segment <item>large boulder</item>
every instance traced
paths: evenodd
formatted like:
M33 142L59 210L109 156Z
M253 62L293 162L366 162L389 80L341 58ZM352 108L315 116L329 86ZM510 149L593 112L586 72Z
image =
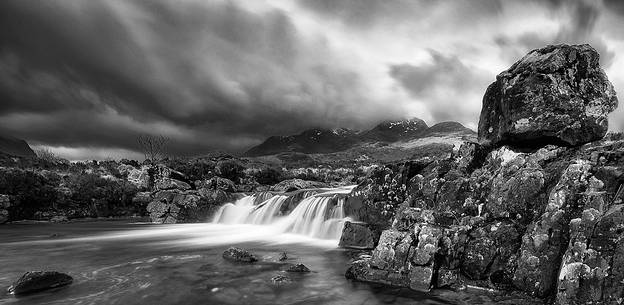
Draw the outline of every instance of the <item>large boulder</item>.
M370 226L365 223L355 222L346 221L344 225L340 240L338 245L343 248L354 249L373 249L375 245L378 238L370 227Z
M484 97L478 130L479 141L483 144L492 146L511 145L519 147L535 147L551 144L562 146L576 146L603 138L608 128L607 115L617 107L618 102L614 88L599 65L599 55L590 45L553 45L532 51L505 71L498 75L496 81L488 87Z
M21 276L13 285L8 288L9 293L17 295L23 295L37 292L56 288L68 285L73 282L73 278L67 274L51 271L30 271Z
M169 224L180 222L189 222L190 218L194 219L199 215L193 215L201 206L201 199L199 195L193 192L182 192L178 190L166 190L155 193L151 201L147 206L147 210L150 214L151 222Z

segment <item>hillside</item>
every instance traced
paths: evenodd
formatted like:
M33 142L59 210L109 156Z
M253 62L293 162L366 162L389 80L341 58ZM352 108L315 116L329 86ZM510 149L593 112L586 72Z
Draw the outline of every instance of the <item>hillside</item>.
M19 139L13 137L0 135L0 153L2 153L14 156L27 157L34 157L35 153L27 143L26 141Z

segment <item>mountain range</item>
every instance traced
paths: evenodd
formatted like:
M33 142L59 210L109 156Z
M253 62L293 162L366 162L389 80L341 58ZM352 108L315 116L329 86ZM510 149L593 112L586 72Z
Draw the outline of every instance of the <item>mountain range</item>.
M299 134L286 136L271 136L262 143L253 147L244 153L244 156L253 157L277 154L287 152L296 152L310 154L317 154L332 153L347 150L358 146L376 143L386 144L406 142L430 137L459 136L473 136L477 133L457 122L442 122L429 127L422 119L414 118L408 120L386 121L379 124L369 130L357 131L344 128L332 129L326 129L316 128L303 131Z

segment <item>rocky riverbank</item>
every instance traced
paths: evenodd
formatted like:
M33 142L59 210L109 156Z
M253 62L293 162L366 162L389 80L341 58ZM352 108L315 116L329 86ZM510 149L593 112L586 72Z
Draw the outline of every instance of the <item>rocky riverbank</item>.
M624 138L621 134L604 137L607 131L607 115L618 105L614 89L599 66L598 54L588 45L574 46L560 45L534 50L501 74L485 93L479 128L479 143L466 143L448 158L415 160L385 168L357 188L356 192L365 206L383 207L386 218L364 220L385 228L371 256L355 261L345 275L355 280L381 283L421 290L444 287L463 287L473 285L500 290L519 291L559 304L620 304L624 296L623 282L624 233Z

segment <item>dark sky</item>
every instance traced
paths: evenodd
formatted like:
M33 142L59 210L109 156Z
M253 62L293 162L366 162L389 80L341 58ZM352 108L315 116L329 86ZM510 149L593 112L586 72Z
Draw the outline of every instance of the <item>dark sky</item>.
M459 0L243 0L237 1L191 0L49 0L43 1L1 0L0 8L0 133L25 139L38 148L46 147L68 159L139 157L136 140L141 134L164 135L171 139L170 150L174 154L195 155L214 150L240 152L272 135L294 133L310 127L332 127L367 128L381 120L420 117L430 124L447 120L458 121L474 129L478 120L483 92L496 75L532 49L554 43L591 43L601 54L601 62L617 91L624 92L624 0L559 1ZM624 130L624 111L622 107L611 116L611 130Z

